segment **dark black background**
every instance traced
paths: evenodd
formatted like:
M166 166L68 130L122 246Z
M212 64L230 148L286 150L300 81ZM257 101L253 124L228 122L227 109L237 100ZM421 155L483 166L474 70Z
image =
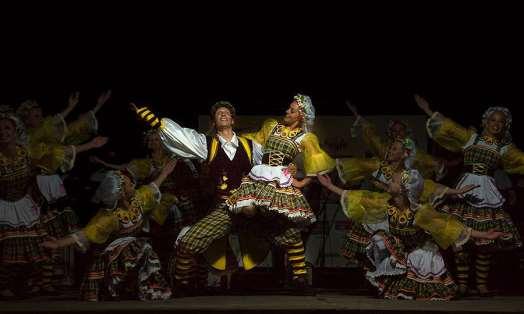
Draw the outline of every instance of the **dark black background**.
M220 5L194 2L192 8L181 5L106 4L96 2L88 6L33 6L9 10L4 12L0 103L15 104L28 97L36 97L50 114L66 106L68 92L81 90L81 103L77 112L85 111L94 103L97 93L111 87L114 96L100 114L102 133L112 136L112 145L125 146L141 132L126 106L131 101L151 104L160 115L167 115L191 127L196 127L198 114L205 114L214 100L225 99L232 101L240 114L282 114L295 92L311 95L319 115L348 115L344 100L349 99L365 114L421 114L413 100L414 92L426 96L436 109L466 125L479 126L481 113L490 105L506 105L514 112L513 132L516 143L522 146L518 110L523 102L522 26L515 8L486 6L482 7L432 6L425 7L373 4L366 8L337 7L271 3L248 6L237 4Z

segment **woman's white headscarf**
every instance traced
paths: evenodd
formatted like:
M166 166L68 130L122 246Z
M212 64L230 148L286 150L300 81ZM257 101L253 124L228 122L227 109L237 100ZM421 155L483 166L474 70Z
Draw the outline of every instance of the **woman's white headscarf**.
M102 204L106 209L111 210L116 209L118 201L121 197L123 189L123 174L119 171L108 171L107 173L99 185L92 199L93 203Z
M296 94L298 95L294 96L294 100L298 103L300 111L301 111L304 118L304 122L302 127L305 132L311 132L314 124L315 118L315 109L309 96L301 94Z

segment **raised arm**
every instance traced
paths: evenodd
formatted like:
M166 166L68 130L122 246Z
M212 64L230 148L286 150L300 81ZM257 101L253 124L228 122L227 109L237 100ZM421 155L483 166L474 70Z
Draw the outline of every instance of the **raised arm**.
M93 163L99 164L107 168L117 170L122 170L128 168L128 164L127 163L123 164L115 164L109 163L103 160L96 156L90 156L89 160Z
M429 204L424 204L419 208L415 214L415 224L430 234L438 245L444 249L445 249L452 245L459 247L465 244L471 237L489 239L495 239L504 235L504 233L494 230L480 231L466 227L453 216L448 214L437 211Z
M167 163L166 163L161 172L155 180L148 185L142 186L136 191L135 198L140 202L142 207L143 213L147 215L152 214L154 210L158 209L156 215L164 217L167 217L167 212L168 208L164 207L159 208L157 205L159 204L161 198L161 194L159 188L168 176L171 174L175 167L177 162L176 160L171 160Z
M138 108L135 104L131 103L131 109L136 112L136 113L140 119L146 122L153 128L158 128L160 139L165 148L172 153L183 158L206 160L208 156L208 149L206 136L192 129L184 128L170 119L166 118L158 119L151 110L146 107Z
M356 119L352 127L352 133L354 133L357 128L360 128L362 137L364 143L376 157L383 158L387 151L387 144L381 137L378 133L375 125L368 121L363 118L358 112L357 108L346 100L346 105L354 115L355 115Z
M323 175L319 174L317 176L318 181L322 184L320 185L322 185L332 192L341 196L343 195L344 191L342 188L340 188L332 183L331 179L328 175L324 174Z
M375 157L371 158L344 158L336 159L336 164L337 170L339 177L344 184L355 184L371 176L373 172L377 170L380 166L380 160Z
M415 95L415 100L417 104L424 112L430 116L426 124L428 135L439 144L450 151L456 152L460 152L475 133L473 130L465 128L448 118L437 112L434 112L430 109L429 104L425 99L418 95Z
M78 103L79 101L79 92L73 92L69 97L68 101L68 105L60 114L64 119L72 112Z
M97 102L95 106L92 111L95 114L102 108L109 99L111 96L112 92L113 91L109 90L105 92L101 93L97 99Z
M119 220L111 213L101 209L89 222L83 229L60 239L51 239L40 243L41 247L52 250L70 246L76 244L79 249L86 251L91 243L102 244L109 240L111 235L119 230L120 226Z
M426 115L431 117L432 116L434 112L431 110L429 102L418 94L416 94L415 93L414 98L418 106Z
M97 136L88 142L84 144L74 146L76 153L79 153L104 146L108 141L108 137Z
M160 187L165 180L173 171L177 163L177 160L170 160L170 161L166 163L158 177L152 182L158 187Z
M251 140L257 143L262 146L264 146L272 131L277 124L277 121L273 119L268 119L263 122L262 126L258 131L254 132L247 133L243 133L240 135Z
M41 169L44 173L49 174L55 173L60 169L65 172L71 170L75 164L76 154L92 149L101 147L107 143L108 139L105 137L96 137L89 142L84 144L74 146L74 145L47 144L42 142L28 145L33 165Z

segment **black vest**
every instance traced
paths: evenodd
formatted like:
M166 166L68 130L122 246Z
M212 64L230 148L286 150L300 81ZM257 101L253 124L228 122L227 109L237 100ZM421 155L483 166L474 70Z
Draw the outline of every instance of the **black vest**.
M252 149L252 144L251 140L247 140L250 152L246 152L245 148L240 141L233 159L231 161L222 148L220 142L217 137L214 149L212 143L214 139L213 137L207 137L208 153L207 166L208 180L207 185L212 185L213 189L213 196L215 205L222 203L229 195L232 190L238 188L240 185L242 178L250 172L252 165L250 158Z

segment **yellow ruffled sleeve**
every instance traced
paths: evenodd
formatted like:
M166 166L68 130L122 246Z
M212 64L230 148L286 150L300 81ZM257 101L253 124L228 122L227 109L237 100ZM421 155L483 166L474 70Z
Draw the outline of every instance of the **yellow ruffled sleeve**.
M415 157L413 167L418 170L424 178L434 178L434 177L438 178L442 176L445 169L444 170L443 164L441 160L421 150L417 150Z
M430 203L432 204L441 200L445 197L446 193L449 188L446 186L429 179L424 179L424 188L420 197L420 203Z
M97 132L98 126L98 122L95 115L91 110L83 116L75 121L71 123L67 126L67 130L65 136L64 144L71 145L78 145L83 143L87 141Z
M118 218L111 213L104 210L100 210L89 222L86 227L82 230L84 234L88 241L93 243L102 244L106 242L112 234L118 232L120 225Z
M471 230L462 224L454 217L450 215L436 211L431 205L425 204L418 209L415 215L415 224L419 227L430 233L437 244L444 249L448 248L451 245L462 246L469 238Z
M375 125L368 121L362 120L361 124L363 140L365 144L371 151L374 155L380 158L384 158L386 154L388 147L385 141L379 136Z
M524 153L519 149L515 145L511 144L506 151L502 156L502 164L505 171L511 174L524 174Z
M44 119L39 127L30 129L28 131L29 144L34 144L42 142L49 144L60 144L64 139L64 134L67 129L66 123L60 114L53 116L49 116Z
M46 174L54 174L59 170L66 171L70 170L74 165L76 157L75 147L71 146L67 146L54 144L54 145L44 143L43 141L38 143L31 143L29 146L29 150L33 165L41 169Z
M379 158L373 157L375 158L346 158L336 159L336 165L338 173L340 180L346 184L355 184L363 180L371 175L375 171L380 167L380 162Z
M456 152L460 152L466 144L475 133L473 130L465 128L450 119L445 117L436 111L427 121L426 125L429 136L439 144L450 151Z
M312 133L306 133L306 134L300 143L303 151L304 163L304 167L306 176L315 176L318 174L328 173L334 169L336 165L335 161L323 150L320 148L318 139L316 135Z
M141 182L149 178L152 172L152 165L151 160L147 159L135 159L130 162L129 163L126 168L135 178L138 182Z
M377 192L373 192L366 190L348 190L343 193L340 200L343 211L348 218L359 223L370 224L382 222L387 219L387 213L386 213L388 202L391 196L387 193Z
M176 196L170 193L162 193L162 196L159 204L158 204L152 209L150 213L150 217L156 222L162 226L165 222L169 213L170 208L175 204L179 201L178 200Z
M161 194L157 186L153 183L142 186L136 190L134 198L139 202L143 212L146 215L150 214L155 208L159 203L161 198Z
M274 128L278 123L275 119L269 119L265 121L264 122L260 130L256 132L242 134L240 135L258 143L263 146L264 146L271 133Z

